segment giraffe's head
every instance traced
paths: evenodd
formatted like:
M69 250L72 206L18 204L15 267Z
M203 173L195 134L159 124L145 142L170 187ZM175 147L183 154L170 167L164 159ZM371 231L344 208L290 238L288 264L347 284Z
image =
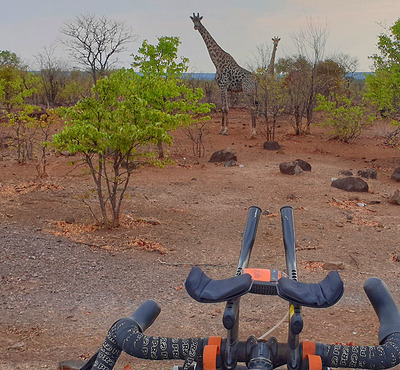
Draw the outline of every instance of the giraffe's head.
M272 40L275 47L276 45L276 48L278 44L281 39L279 37L276 37L272 38Z
M199 13L198 12L196 16L194 12L192 17L191 15L190 17L192 20L194 24L194 29L197 30L199 29L201 25L201 19L202 21L203 17L199 15Z

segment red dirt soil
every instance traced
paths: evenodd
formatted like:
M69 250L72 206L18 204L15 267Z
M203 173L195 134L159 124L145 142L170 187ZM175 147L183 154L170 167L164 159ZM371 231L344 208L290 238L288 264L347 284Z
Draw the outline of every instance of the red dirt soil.
M263 210L250 263L251 267L285 269L285 262L279 211L282 206L289 205L294 209L299 280L309 282L321 281L331 269L338 269L345 284L345 295L334 307L320 310L303 308L305 326L301 339L335 343L377 344L379 323L362 289L364 281L374 275L386 281L396 300L400 303L399 264L400 207L388 203L388 198L400 185L390 178L395 168L400 166L400 151L384 145L384 136L390 128L379 122L371 126L360 137L348 144L332 139L323 128L313 127L309 136L294 136L286 119L279 122L276 139L283 148L278 151L263 150L264 137L260 132L256 139L250 139L249 114L246 110L234 109L230 111L229 136L218 135L220 115L213 116L205 132L206 156L199 159L193 158L191 141L179 131L169 152L175 163L164 168L142 167L134 171L124 205L122 226L112 230L98 229L88 209L81 200L84 194L92 194L92 179L83 166L68 166L68 162L79 157L49 156L48 178L38 180L34 164L18 165L10 149L1 149L0 176L0 333L0 369L56 369L60 361L86 359L98 349L109 328L116 319L128 315L147 298L156 300L163 310L149 331L150 335L186 337L193 336L226 335L221 321L224 304L200 304L190 299L183 286L192 265L200 265L209 276L216 279L231 277L236 268L248 207L255 204ZM241 299L241 339L253 334L260 336L279 321L287 312L287 304L277 298L249 295ZM344 169L355 173L369 168L377 169L377 179L368 180L369 193L350 193L331 187L331 181ZM212 153L228 147L235 148L238 158L237 166L231 167L207 162ZM309 161L313 171L291 176L280 174L279 163L298 159ZM134 369L172 369L172 363L148 363L123 355L118 362L117 370L129 365ZM287 327L284 323L272 335L285 342ZM94 194L89 199L96 208Z

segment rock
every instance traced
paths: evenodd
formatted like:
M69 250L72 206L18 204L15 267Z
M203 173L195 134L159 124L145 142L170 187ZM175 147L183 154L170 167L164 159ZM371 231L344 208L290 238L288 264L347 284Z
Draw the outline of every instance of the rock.
M301 159L297 159L296 158L295 163L297 163L303 171L311 171L312 167L311 166L308 162Z
M357 173L357 175L362 177L365 178L376 179L377 177L377 173L375 169L371 168L370 169L364 170L359 170Z
M265 142L264 142L263 146L265 150L277 150L281 149L281 147L277 142L273 141L267 141Z
M391 195L390 195L389 199L389 203L395 205L400 205L400 190L398 189Z
M348 170L340 170L338 174L344 176L353 176L353 175L352 171Z
M381 204L381 201L379 200L373 200L369 201L369 204L372 205L377 204Z
M280 172L287 175L293 175L301 173L303 171L299 165L295 162L282 162L279 166Z
M232 148L225 148L227 149L216 151L218 152L213 153L209 161L210 162L220 162L237 161L237 159L236 150Z
M291 162L282 162L279 167L280 167L280 172L284 174L291 175L293 175L301 173L304 171L311 171L311 165L307 162L301 159L296 159L295 161Z
M331 186L340 189L350 192L368 192L369 190L368 183L363 180L364 179L353 177L346 177L344 178L337 179L333 181L332 180Z
M66 217L65 221L67 224L71 224L75 223L75 221L74 217L70 216L68 217Z
M67 360L69 361L64 361L59 363L59 365L58 370L72 370L81 369L85 364L85 362L77 360Z
M394 180L398 182L400 182L400 167L397 167L394 171L391 177Z
M224 162L224 167L229 167L236 166L236 161L232 160Z

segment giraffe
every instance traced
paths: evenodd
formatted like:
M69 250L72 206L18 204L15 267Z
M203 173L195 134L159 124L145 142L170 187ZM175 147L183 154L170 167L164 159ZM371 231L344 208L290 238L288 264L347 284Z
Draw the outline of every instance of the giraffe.
M252 121L251 134L253 138L256 134L256 87L256 82L250 71L240 67L231 55L223 50L216 42L201 22L203 17L198 14L193 13L193 16L190 16L194 24L194 29L198 30L204 41L208 50L211 59L216 69L215 79L221 91L222 109L222 121L220 134L227 135L228 127L228 114L229 110L228 99L228 92L242 92L246 93L250 103Z
M277 37L273 37L275 38L272 38L273 44L273 49L271 55L271 59L266 72L270 75L274 75L274 68L276 52L278 45L278 44L281 39Z

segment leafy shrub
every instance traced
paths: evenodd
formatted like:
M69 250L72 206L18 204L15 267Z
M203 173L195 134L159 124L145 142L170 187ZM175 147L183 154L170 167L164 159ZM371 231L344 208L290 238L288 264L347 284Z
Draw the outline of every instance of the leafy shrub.
M341 96L336 97L336 101L330 101L325 97L318 94L317 101L318 104L314 111L321 111L326 113L327 115L326 119L320 125L328 125L333 127L333 132L339 140L346 142L359 136L363 128L367 125L371 123L374 117L368 115L366 107L359 105L354 105L351 99Z

